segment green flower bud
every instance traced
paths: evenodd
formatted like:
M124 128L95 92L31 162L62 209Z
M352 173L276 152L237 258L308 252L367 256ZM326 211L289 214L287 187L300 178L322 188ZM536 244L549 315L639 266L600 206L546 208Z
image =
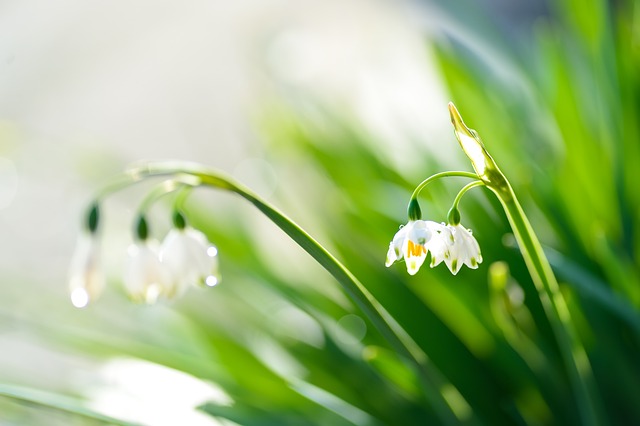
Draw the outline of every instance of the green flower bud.
M453 207L449 210L448 215L448 221L449 225L455 226L459 224L461 220L460 212L458 211L457 207Z
M416 198L412 198L408 206L408 217L410 221L420 220L422 217L421 209L418 202Z
M449 109L455 135L467 157L469 158L476 173L485 184L504 198L511 198L511 191L508 182L485 147L476 131L467 127L453 103L449 103Z
M175 209L172 219L174 227L180 230L184 229L186 226L186 220L184 216L180 211L176 210Z
M147 239L148 235L148 227L147 222L144 216L145 215L140 215L138 218L136 226L136 235L139 240L143 241Z
M99 210L99 206L97 202L94 202L91 206L88 212L85 225L91 234L95 234L97 231L99 223L100 214Z

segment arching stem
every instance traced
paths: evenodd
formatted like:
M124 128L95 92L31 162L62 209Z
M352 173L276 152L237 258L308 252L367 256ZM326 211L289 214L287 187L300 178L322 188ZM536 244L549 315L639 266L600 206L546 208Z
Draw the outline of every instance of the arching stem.
M359 280L339 261L320 244L298 225L275 207L244 186L219 172L193 163L171 162L153 162L139 167L133 168L117 179L117 185L112 185L106 190L119 189L150 177L173 176L186 176L197 179L199 186L206 186L235 193L251 203L291 238L333 276L356 304L385 338L393 349L413 368L420 380L425 397L431 405L442 424L452 425L459 424L460 420L441 392L442 388L455 389L429 361L427 355L394 318L386 310ZM453 175L477 178L474 174L463 172L448 172ZM103 190L101 194L108 193Z

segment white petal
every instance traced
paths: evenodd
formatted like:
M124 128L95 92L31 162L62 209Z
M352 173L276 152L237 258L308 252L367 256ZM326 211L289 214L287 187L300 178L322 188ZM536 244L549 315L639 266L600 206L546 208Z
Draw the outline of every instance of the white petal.
M389 248L386 256L385 267L389 267L396 261L401 257L401 252L400 250L396 250L394 245L392 241L389 245Z
M452 250L451 249L449 258L444 259L447 266L453 275L456 275L461 268L462 264L463 264L460 260L457 254Z
M154 303L160 295L166 293L169 286L169 277L164 265L159 261L157 250L157 245L154 241L135 243L129 247L123 280L125 289L133 301L139 302Z
M451 272L456 275L463 263L472 269L476 269L482 260L478 243L469 231L461 225L459 224L455 226L449 226L454 239L454 243L450 250L450 258L445 260Z
M461 226L460 227L459 232L463 240L464 264L473 269L478 269L478 264L482 262L482 257L480 253L480 249L476 239L475 239L470 231Z
M401 226L399 230L395 235L389 246L387 253L385 264L388 267L398 260L403 259L402 250L404 242L406 238L407 232L411 227L411 222L405 226Z
M73 305L80 308L84 307L91 301L97 299L104 289L105 283L104 277L100 268L99 243L96 236L86 233L82 233L79 237L75 251L71 261L69 273L69 287L71 299Z
M406 238L411 240L416 244L424 246L428 242L431 237L432 233L430 227L430 221L416 220L418 221L410 221L407 226L408 230L407 233Z
M207 283L219 282L217 251L207 240L203 233L192 228L186 228L182 230L174 229L169 232L162 244L159 257L171 273L175 294L180 294L190 285L211 285Z
M414 243L411 239L407 238L404 245L403 250L403 254L405 259L407 270L410 275L415 275L422 265L426 259L427 251L423 245Z
M429 237L427 241L424 245L425 249L431 253L431 259L430 266L433 268L443 261L449 254L450 238L450 232L444 225L430 221L425 221L425 225L429 231Z
M432 268L438 265L443 261L450 257L450 251L449 236L445 234L438 234L432 238L426 247L431 254L431 260L430 265Z

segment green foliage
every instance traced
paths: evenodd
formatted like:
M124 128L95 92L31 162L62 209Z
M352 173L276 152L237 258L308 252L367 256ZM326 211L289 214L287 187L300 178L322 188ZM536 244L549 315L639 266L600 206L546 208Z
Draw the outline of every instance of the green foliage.
M593 368L603 422L613 424L640 423L640 365L637 360L640 347L640 195L636 185L640 161L640 35L632 4L565 0L533 26L526 50L500 44L498 65L457 40L439 40L432 46L451 96L469 125L476 129L514 187L541 238ZM477 271L464 269L454 278L443 266L408 276L401 265L383 267L387 244L405 218L404 210L414 187L427 176L443 170L427 147L416 145L414 157L425 160L420 172L400 170L385 153L393 149L365 131L361 125L309 100L282 99L268 108L262 127L267 140L265 148L282 181L275 202L348 267L424 352L449 384L440 390L462 424L576 424L579 412L551 327L500 206L490 193L477 188L460 203L460 214L481 244L484 262ZM137 325L95 322L50 337L55 343L95 356L127 355L159 363L220 385L234 403L228 405L208 401L198 408L211 416L248 425L421 425L439 422L415 375L358 307L342 293L337 283L265 219L237 213L241 206L227 214L191 201L183 207L190 224L204 231L220 250L224 283L208 293L190 294L156 318L154 331L147 331L150 314L132 314L115 301L105 302L112 311L102 319L121 316ZM425 218L442 221L461 183L436 183L420 197ZM4 387L2 395L103 420L73 403ZM491 43L491 29L471 25L465 28L482 42ZM447 149L459 149L452 133Z

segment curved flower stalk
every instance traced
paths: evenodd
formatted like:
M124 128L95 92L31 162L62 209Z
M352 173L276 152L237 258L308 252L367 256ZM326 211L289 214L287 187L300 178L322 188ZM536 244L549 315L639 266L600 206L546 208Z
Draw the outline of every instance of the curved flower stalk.
M588 357L572 323L567 305L539 241L524 212L510 184L486 149L476 131L467 127L455 106L450 102L449 109L455 135L482 183L494 193L502 204L544 308L545 313L551 324L572 386L583 424L594 425L598 423L596 412L597 400L592 384L592 373Z
M418 345L352 273L320 244L284 214L247 188L222 173L194 163L170 162L154 162L132 168L115 179L114 183L104 188L98 195L98 200L116 191L150 178L170 177L159 189L158 194L165 193L184 187L204 186L232 192L250 202L308 253L338 281L344 290L386 339L390 345L415 372L420 381L426 399L431 405L442 424L451 425L459 424L462 418L469 414L456 411L443 395L442 389L456 393L453 397L458 405L465 400L429 361L425 353ZM181 214L174 214L174 229L167 235L160 248L159 259L173 274L173 295L180 293L186 285L197 284L211 286L217 284L219 277L217 266L217 251L200 232L188 227ZM138 230L140 239L146 238L146 224L142 232ZM433 242L429 249L439 253L437 245ZM153 194L143 205L148 205L157 194ZM193 273L184 272L187 265L191 265ZM176 276L182 277L178 282L174 280Z

